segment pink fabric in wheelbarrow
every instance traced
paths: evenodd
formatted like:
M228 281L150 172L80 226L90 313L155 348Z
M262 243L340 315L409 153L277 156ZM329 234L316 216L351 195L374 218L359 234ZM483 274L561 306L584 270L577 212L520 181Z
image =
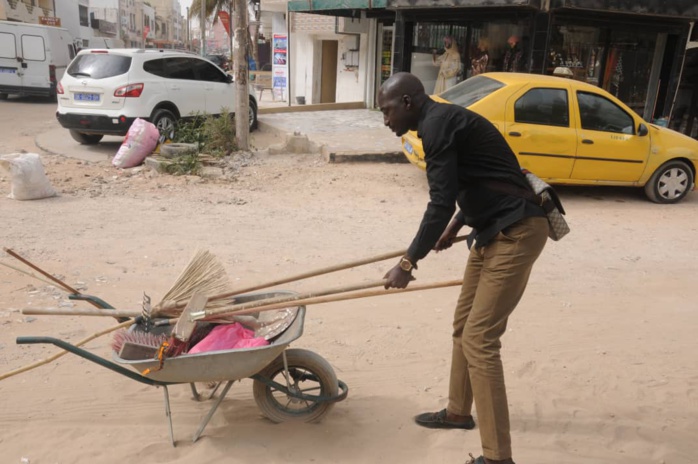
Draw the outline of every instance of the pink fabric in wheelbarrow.
M263 338L254 338L254 331L244 328L240 323L236 323L219 325L213 328L211 332L202 340L189 350L189 354L215 351L256 347L269 345L269 342Z

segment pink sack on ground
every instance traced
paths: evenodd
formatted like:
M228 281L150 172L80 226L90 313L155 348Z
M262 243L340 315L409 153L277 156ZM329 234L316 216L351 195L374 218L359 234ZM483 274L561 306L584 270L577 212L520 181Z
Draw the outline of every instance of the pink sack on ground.
M128 131L127 135L112 162L113 165L118 168L128 168L140 165L147 156L151 154L156 147L160 136L158 129L155 125L141 118L137 118L132 124Z
M231 324L224 324L218 325L202 340L189 350L189 354L193 354L205 352L266 346L270 343L263 338L254 338L254 332L245 328L239 323L233 323Z

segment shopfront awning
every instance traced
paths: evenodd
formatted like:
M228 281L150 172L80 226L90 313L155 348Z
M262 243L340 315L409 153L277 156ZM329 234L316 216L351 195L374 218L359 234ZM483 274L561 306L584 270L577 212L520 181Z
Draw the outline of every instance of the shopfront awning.
M416 9L449 8L478 7L482 8L501 7L532 7L539 9L541 4L540 0L447 0L387 0L387 8L392 9L412 8Z
M288 2L288 11L311 13L327 13L331 11L346 10L359 10L382 9L386 8L387 0L292 0Z
M698 19L698 2L695 0L666 0L662 1L652 0L635 0L631 2L624 0L605 0L593 2L586 0L553 0L551 3L551 8L566 8L584 10L645 15L664 17L678 17L686 19Z

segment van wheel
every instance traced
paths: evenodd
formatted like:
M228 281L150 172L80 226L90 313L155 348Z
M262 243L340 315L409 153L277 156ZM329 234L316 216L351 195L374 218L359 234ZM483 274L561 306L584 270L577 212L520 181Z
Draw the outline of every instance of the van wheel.
M666 204L676 203L683 199L693 187L694 179L693 171L684 161L670 161L659 167L651 177L645 186L645 192L648 198L655 203Z
M102 140L103 136L102 134L87 134L79 132L74 130L70 130L70 133L73 139L83 145L93 145L98 143Z
M175 129L177 118L171 111L164 109L157 109L151 117L151 121L157 128L160 134L167 136L171 141L174 137Z
M0 93L0 100L7 100L8 98L8 94L6 93Z
M258 126L257 111L257 107L253 99L250 99L249 104L249 128L250 132L254 131Z

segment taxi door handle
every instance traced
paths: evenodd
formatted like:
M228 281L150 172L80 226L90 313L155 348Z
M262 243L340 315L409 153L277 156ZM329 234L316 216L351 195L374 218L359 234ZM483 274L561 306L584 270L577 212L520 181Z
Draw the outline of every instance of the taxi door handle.
M510 132L509 131L508 135L514 137L521 137L521 133L519 132L512 132L514 131Z
M593 140L587 139L582 139L581 143L586 144L594 144Z

